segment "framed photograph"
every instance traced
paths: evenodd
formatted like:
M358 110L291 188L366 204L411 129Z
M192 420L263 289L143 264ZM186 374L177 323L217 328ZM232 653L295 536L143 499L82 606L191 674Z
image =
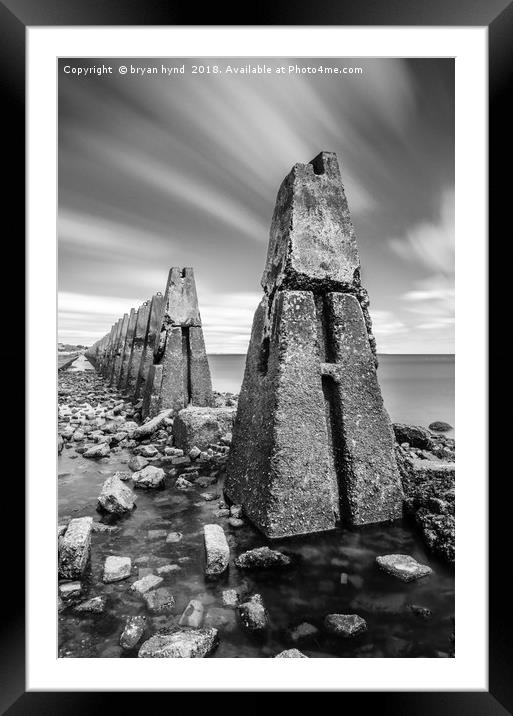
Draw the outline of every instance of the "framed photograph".
M26 503L26 604L17 601L2 640L6 675L1 708L8 714L91 712L110 691L343 691L347 697L384 702L399 713L512 713L509 613L500 608L499 566L507 506L487 481L488 214L499 227L506 186L494 182L505 162L505 103L513 13L506 3L397 8L383 2L376 17L369 7L279 9L256 21L204 17L201 25L189 24L189 14L150 2L90 9L82 2L51 5L4 1L0 6L4 86L10 94L7 135L27 149L26 173L19 156L12 169L12 201L21 205L25 182L27 254L27 477L25 494L8 498ZM19 575L23 542L16 541L8 569ZM489 168L493 190L487 200Z

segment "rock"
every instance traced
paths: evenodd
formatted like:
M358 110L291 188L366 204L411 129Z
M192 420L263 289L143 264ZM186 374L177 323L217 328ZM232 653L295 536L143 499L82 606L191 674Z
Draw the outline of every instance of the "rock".
M225 606L230 607L237 607L239 603L239 595L236 589L228 589L227 590L223 590L222 595L222 601Z
M79 596L82 592L82 587L81 582L77 581L70 582L59 584L59 595L63 600L74 598Z
M164 469L149 465L143 469L133 473L132 477L135 487L146 489L158 488L162 485L165 479Z
M359 635L367 630L367 623L363 618L355 614L330 614L325 617L324 623L326 630L330 633L334 635L346 638L358 636Z
M64 440L62 439L62 435L59 435L58 439L57 437L57 455L60 455L64 446Z
M109 583L123 580L129 577L131 573L131 560L129 557L113 556L108 556L105 561L104 567L103 578L104 583Z
M222 631L233 631L237 628L237 624L234 610L215 607L210 607L204 619L204 628L214 627Z
M220 440L221 444L228 446L230 446L232 442L232 434L233 433L229 432L222 436L221 436Z
M289 649L281 652L274 657L275 658L309 658L297 649Z
M191 459L191 460L195 460L200 456L201 452L201 451L197 446L193 446L195 447L192 447L188 454Z
M94 533L102 533L113 534L120 531L120 527L118 526L109 525L94 521L92 531Z
M172 415L173 409L166 409L150 420L143 425L139 426L134 430L132 435L135 440L140 440L151 435L163 424L164 420Z
M215 628L194 630L186 629L178 631L168 635L155 635L145 642L144 642L139 651L138 656L142 658L203 658L211 654L217 646L218 642L218 633Z
M176 467L190 465L191 461L190 457L188 456L173 456L171 459L171 463Z
M83 457L88 458L101 458L109 456L110 452L110 446L105 442L93 446L88 449L83 453Z
M143 598L149 611L155 614L163 614L161 613L169 614L173 612L175 605L175 600L173 595L169 589L165 587L160 587L155 590L148 591L143 594Z
M428 608L413 604L408 604L408 609L416 616L425 620L429 620L432 616L432 611Z
M113 476L124 482L130 480L132 476L131 472L125 471L117 471Z
M182 540L183 536L182 533L178 532L171 532L167 534L166 539L166 543L170 544L171 543L178 543Z
M90 556L91 547L92 517L73 518L69 523L66 532L60 541L59 550L59 577L66 579L75 579L81 577Z
M85 601L79 604L74 607L74 611L78 613L90 613L99 614L104 612L106 607L107 602L107 598L104 596L96 596Z
M133 616L127 617L120 639L120 644L123 649L130 650L134 648L140 641L144 633L146 622L146 618L143 616Z
M182 476L180 476L175 482L175 488L182 490L185 490L193 486L193 484L187 480Z
M149 464L147 459L139 455L133 455L130 460L128 466L132 471L137 472L143 469Z
M434 421L428 426L430 431L439 432L447 432L453 429L453 428L449 423L442 421Z
M304 622L299 625L290 631L290 635L293 641L297 641L309 639L314 637L318 635L319 631L315 626L307 622Z
M121 515L134 509L135 505L136 497L132 490L122 482L116 474L108 478L104 483L98 499L98 510L107 512L116 515Z
M213 493L200 493L200 496L207 502L215 501L218 497L218 495Z
M163 582L163 578L157 575L149 574L138 580L131 585L130 590L138 593L142 595L152 589L156 588Z
M381 569L404 582L409 582L428 575L434 571L428 566L421 564L411 556L399 554L390 554L376 557L376 562Z
M201 627L203 621L204 611L203 605L199 600L191 599L181 616L179 621L179 625L197 628Z
M232 505L230 508L230 515L233 517L237 518L241 518L242 516L242 506L240 505Z
M158 451L154 446L150 445L144 445L139 448L139 455L143 456L145 458L152 458L158 455Z
M214 576L222 574L228 567L230 555L230 551L225 534L221 526L216 524L209 524L204 526L204 537L206 561L205 573L209 576Z
M234 528L239 528L243 526L244 526L245 522L241 519L236 518L231 516L228 520L229 525L233 527Z
M188 407L180 410L173 423L173 436L175 446L187 453L195 447L200 451L208 448L210 444L219 442L222 436L231 431L235 414L235 408Z
M235 565L240 568L249 570L254 569L269 569L282 568L290 566L292 562L291 558L276 550L272 550L266 546L250 550L240 555L235 561Z
M173 564L167 564L156 568L156 571L158 575L162 575L169 574L176 571L181 571L181 567L179 565Z
M268 626L268 616L262 598L260 594L255 594L250 599L250 600L239 605L238 609L242 624L249 631L264 631Z
M420 426L408 425L398 423L394 423L393 426L396 440L399 444L408 443L411 447L416 448L429 450L433 445L433 440L431 435L428 430Z

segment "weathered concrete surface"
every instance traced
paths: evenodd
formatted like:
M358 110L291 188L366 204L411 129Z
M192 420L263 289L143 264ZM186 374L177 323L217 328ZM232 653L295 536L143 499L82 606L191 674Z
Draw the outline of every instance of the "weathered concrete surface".
M162 365L150 365L150 367L145 386L141 411L142 418L153 417L157 415L159 411L161 394L163 370Z
M169 272L166 290L165 301L165 315L169 317L173 325L178 326L202 326L198 303L193 269L189 267L182 268L178 267L172 267Z
M214 628L207 629L184 629L168 635L155 635L145 642L144 642L139 651L138 656L142 658L203 658L210 655L215 649L218 643L218 631Z
M339 515L337 481L329 439L322 385L314 297L309 291L287 291L277 293L268 319L268 301L264 298L255 315L242 388L240 394L225 482L225 493L230 501L243 505L245 515L268 537L280 537L334 529Z
M101 492L98 498L98 509L116 515L120 515L133 510L135 506L136 496L131 489L122 482L119 477L113 475L104 482Z
M122 320L120 318L114 325L111 330L109 341L108 350L107 348L106 358L103 370L103 375L105 376L106 380L110 380L112 374L112 370L114 361L116 347Z
M341 291L354 290L360 286L360 264L355 234L349 212L336 155L330 152L322 152L308 164L296 164L280 186L271 226L267 261L262 280L262 285L268 295L277 289L314 290L318 288Z
M121 366L117 385L121 389L126 385L127 373L136 326L137 314L136 309L132 308L130 312L124 344L121 357Z
M146 333L148 321L150 306L149 301L138 308L135 328L125 380L120 387L128 396L134 396L137 382Z
M217 524L208 524L203 527L204 533L206 564L205 573L209 576L216 576L223 573L228 568L230 553L228 543L223 528Z
M235 413L235 409L230 407L217 408L205 407L190 407L180 410L173 423L173 435L175 447L187 453L196 446L199 450L206 450L210 444L218 444L222 436L232 430Z
M158 341L164 303L164 297L159 292L152 297L149 312L144 341L141 353L138 373L134 395L135 399L142 397L144 394L145 386L150 368L154 361L154 354Z
M128 327L128 322L129 318L126 312L121 320L120 327L115 346L113 356L112 369L110 379L110 385L116 387L118 383L120 374L125 340Z
M91 549L92 517L83 517L71 520L64 534L59 541L59 576L64 579L75 579L80 578L86 566L90 556Z
M361 525L402 518L403 493L395 455L395 442L390 420L384 406L360 305L354 296L340 293L329 293L325 299L328 327L328 352L333 362L323 364L323 373L331 383L327 388L334 393L334 441L340 442L341 454L337 458L341 463L339 480L343 513L352 525Z

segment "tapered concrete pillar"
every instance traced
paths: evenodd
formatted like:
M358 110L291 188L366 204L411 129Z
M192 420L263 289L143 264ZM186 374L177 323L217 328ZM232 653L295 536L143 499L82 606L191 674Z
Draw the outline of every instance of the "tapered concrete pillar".
M144 396L147 378L150 368L153 363L153 358L156 344L159 338L159 332L161 323L164 298L160 292L155 295L151 299L143 346L141 356L135 390L135 398L138 399Z
M144 343L147 327L150 306L150 302L146 301L137 311L136 322L133 340L124 384L120 388L130 397L134 397Z
M105 364L103 374L106 380L110 380L112 372L113 363L115 348L120 328L120 319L114 325L111 332L109 340L109 345L107 351Z
M120 390L126 383L126 379L135 330L137 315L136 309L132 308L129 315L127 329L121 359L121 366L117 385Z
M129 315L125 313L123 317L120 321L120 326L114 350L113 357L112 370L110 378L110 384L112 387L116 387L118 383L121 368L122 356L128 325Z
M267 537L274 538L333 529L339 521L355 525L398 519L402 513L402 490L396 462L390 421L383 405L375 368L375 343L371 330L367 293L360 284L360 257L335 154L323 152L308 165L296 165L279 188L271 229L268 256L262 282L265 295L255 315L226 473L225 492L229 500L241 504L246 515Z

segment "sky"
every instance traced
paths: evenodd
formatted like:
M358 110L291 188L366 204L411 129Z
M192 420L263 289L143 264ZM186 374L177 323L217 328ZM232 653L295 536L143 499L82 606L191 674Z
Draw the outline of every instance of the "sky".
M262 295L260 284L266 258L270 224L279 185L295 163L306 163L321 151L336 151L359 246L363 283L367 289L379 353L453 353L454 343L454 64L452 59L232 59L92 59L59 60L59 202L58 225L59 291L59 342L90 345L107 333L117 319L159 291L163 292L170 266L194 267L206 345L209 353L246 353L253 315ZM304 73L305 67L362 67L362 73ZM234 74L225 69L245 66L270 66L271 74ZM192 74L192 65L219 66L221 73ZM78 68L111 66L112 74L77 73ZM162 74L162 66L185 68L184 74ZM130 68L157 67L157 73L132 74ZM288 74L288 65L301 69Z

